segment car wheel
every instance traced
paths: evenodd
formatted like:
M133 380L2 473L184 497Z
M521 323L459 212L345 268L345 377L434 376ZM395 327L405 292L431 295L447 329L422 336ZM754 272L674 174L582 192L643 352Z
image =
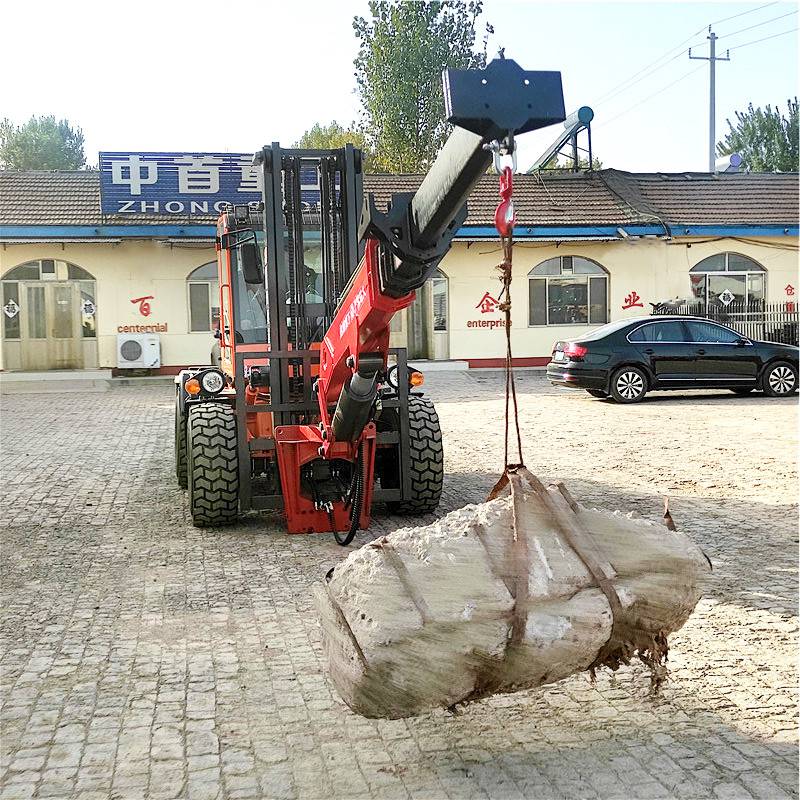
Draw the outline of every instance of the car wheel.
M604 399L608 398L608 393L602 390L594 389L588 389L586 390L592 397Z
M744 396L749 394L753 391L754 387L737 387L730 390L737 395Z
M633 403L642 400L647 391L647 377L641 369L631 366L627 366L619 369L614 375L611 382L611 395L618 403Z
M796 369L791 365L785 362L778 362L768 367L762 379L763 390L766 395L774 397L780 397L790 395L797 389L798 381L798 374Z

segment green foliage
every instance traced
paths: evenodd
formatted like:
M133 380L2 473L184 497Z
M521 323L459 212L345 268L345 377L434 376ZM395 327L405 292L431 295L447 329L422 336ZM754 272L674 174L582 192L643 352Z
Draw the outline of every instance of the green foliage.
M15 126L8 118L0 122L0 166L6 169L74 170L82 168L86 162L84 150L84 135L79 127L72 127L67 119L57 121L54 115L48 115L37 117L33 116L29 121L20 126Z
M357 84L362 106L364 132L377 170L396 173L426 171L446 139L450 126L443 120L444 108L441 80L442 71L447 67L460 69L485 67L487 39L493 29L487 24L481 50L476 52L476 21L482 10L482 0L444 0L420 2L406 2L402 0L371 0L369 4L370 18L356 17L352 23L361 47L355 62Z
M345 128L333 120L329 125L325 126L316 123L301 136L292 147L306 149L334 149L341 148L349 143L362 150L363 160L363 167L365 171L369 169L370 155L368 144L362 131L353 126Z
M773 109L768 104L763 112L760 107L756 108L750 102L746 112L736 112L736 125L727 120L730 130L725 139L717 144L717 155L725 155L735 152L740 154L747 169L757 172L798 172L798 98L787 101L788 118L783 116L777 108Z
M574 171L573 161L571 157L556 155L545 164L542 170L550 174L559 174L570 173ZM579 155L578 160L579 171L586 171L590 169L588 158ZM598 171L603 168L603 163L596 157L592 158L591 170Z
M317 123L303 134L293 146L297 148L310 149L331 149L340 148L350 143L359 148L364 149L365 140L363 132L352 128L345 128L333 120L329 125L324 126Z

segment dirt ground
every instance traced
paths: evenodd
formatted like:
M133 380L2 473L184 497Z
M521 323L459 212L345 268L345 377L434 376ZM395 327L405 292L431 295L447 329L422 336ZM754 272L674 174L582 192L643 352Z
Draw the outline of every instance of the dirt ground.
M172 473L172 388L165 385L88 394L13 395L2 398L2 745L1 798L565 798L582 797L781 798L797 796L797 400L707 392L650 395L640 405L622 406L550 386L538 371L521 371L518 378L525 463L543 479L560 479L584 503L660 519L666 494L676 523L703 547L715 566L707 593L687 625L671 639L670 680L659 698L650 697L644 667L601 674L594 686L581 674L546 688L476 703L455 717L441 710L413 720L371 721L357 717L342 704L325 676L319 632L309 590L346 552L326 536L287 536L275 515L248 515L232 528L204 532L187 524L186 501ZM430 372L425 386L440 414L444 433L447 475L441 513L483 499L502 467L502 374L496 371ZM377 511L373 528L357 537L354 547L412 521Z

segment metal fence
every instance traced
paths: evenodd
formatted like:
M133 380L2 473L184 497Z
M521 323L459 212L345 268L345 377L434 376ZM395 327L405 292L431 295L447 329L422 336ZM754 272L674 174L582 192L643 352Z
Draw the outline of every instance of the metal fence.
M798 345L798 307L794 302L774 303L765 303L760 301L744 302L733 302L726 306L721 304L689 303L682 304L666 303L656 304L653 309L653 314L675 314L702 317L727 325L748 338L790 344Z

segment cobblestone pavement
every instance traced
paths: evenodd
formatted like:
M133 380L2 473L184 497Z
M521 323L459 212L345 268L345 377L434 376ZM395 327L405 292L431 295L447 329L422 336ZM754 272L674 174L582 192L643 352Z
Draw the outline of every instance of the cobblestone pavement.
M407 721L368 721L344 707L325 677L309 587L346 554L329 536L285 536L276 517L251 515L229 530L202 531L187 525L186 500L173 479L171 386L118 388L103 394L14 395L2 399L3 510L2 798L496 798L784 798L797 796L796 646L797 625L796 401L706 393L652 396L639 406L620 406L548 387L540 373L522 372L519 385L527 464L545 479L563 478L579 500L660 519L662 494L670 494L673 517L711 556L715 568L710 588L689 623L671 640L671 679L659 698L650 697L643 667L602 674L594 686L581 674L544 689L482 701L453 716L442 710ZM444 424L448 474L442 512L483 498L502 461L500 373L432 373L427 382ZM379 514L367 539L409 522Z

